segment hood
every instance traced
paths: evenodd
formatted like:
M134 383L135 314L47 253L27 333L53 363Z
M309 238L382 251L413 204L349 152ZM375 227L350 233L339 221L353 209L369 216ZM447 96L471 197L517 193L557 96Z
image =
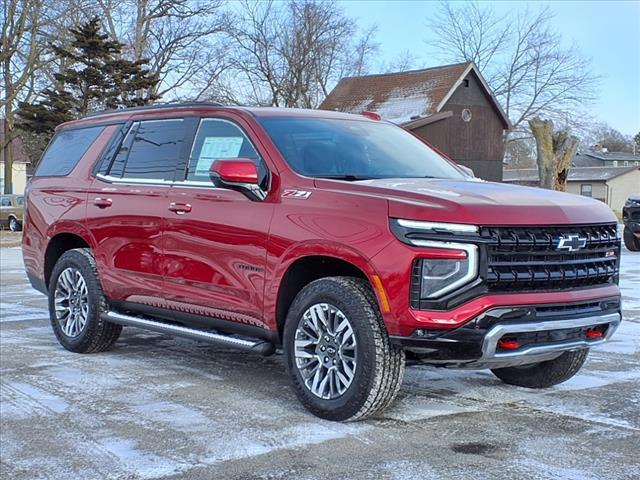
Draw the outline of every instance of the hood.
M337 182L345 189L360 193L386 197L389 201L389 216L394 218L463 223L479 225L538 225L589 224L617 222L617 218L606 204L597 200L572 194L516 185L478 181L463 181L428 179L378 179L350 183L327 181L335 190ZM321 186L326 181L317 181L317 186Z

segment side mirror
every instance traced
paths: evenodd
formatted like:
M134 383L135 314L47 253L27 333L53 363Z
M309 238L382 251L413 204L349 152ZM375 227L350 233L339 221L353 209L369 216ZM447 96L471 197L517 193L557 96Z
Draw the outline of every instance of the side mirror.
M233 159L224 159L216 160L211 164L210 171L210 176L213 183L217 186L238 191L244 194L250 199L256 201L264 200L267 193L260 188L259 183L259 176L257 167L253 161L245 158L237 158Z

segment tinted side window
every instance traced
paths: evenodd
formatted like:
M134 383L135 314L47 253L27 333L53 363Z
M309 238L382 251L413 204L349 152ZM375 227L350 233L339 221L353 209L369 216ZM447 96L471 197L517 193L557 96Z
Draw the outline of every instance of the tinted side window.
M15 197L15 204L18 206L23 206L24 204L24 197L22 196L19 196Z
M40 162L34 176L61 176L68 175L73 169L91 145L105 128L105 126L98 126L94 127L63 131L55 135Z
M200 124L191 153L187 174L187 180L210 181L209 168L216 159L243 158L252 160L257 166L260 174L266 174L266 168L261 158L249 140L238 126L228 121L217 119L203 119Z
M0 206L5 207L7 207L11 206L11 202L9 197L0 197Z
M177 163L179 159L184 140L184 123L181 119L159 120L143 121L133 126L120 148L108 175L133 179L158 179L173 180Z
M124 171L124 167L130 152L135 136L137 130L139 126L139 122L132 125L119 147L116 155L111 164L108 174L114 177L122 177Z

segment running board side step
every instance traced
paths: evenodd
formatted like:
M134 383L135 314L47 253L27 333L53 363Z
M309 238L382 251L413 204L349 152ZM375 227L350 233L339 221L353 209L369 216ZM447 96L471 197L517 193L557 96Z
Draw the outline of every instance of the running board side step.
M168 323L148 318L144 318L118 313L113 311L109 311L101 315L102 319L109 322L126 326L136 327L156 332L202 341L207 343L230 347L267 356L275 353L275 346L270 342L262 340L252 340L242 339L218 333Z

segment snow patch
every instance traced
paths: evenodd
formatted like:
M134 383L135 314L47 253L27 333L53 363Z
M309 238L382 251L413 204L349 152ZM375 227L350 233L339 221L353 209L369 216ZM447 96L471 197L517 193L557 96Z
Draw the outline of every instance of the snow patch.
M375 111L384 119L397 124L402 124L408 122L414 117L423 115L432 107L432 102L430 98L426 93L432 86L433 82L426 82L418 88L406 89L401 88L397 88L391 91L388 97L382 102L375 106Z

